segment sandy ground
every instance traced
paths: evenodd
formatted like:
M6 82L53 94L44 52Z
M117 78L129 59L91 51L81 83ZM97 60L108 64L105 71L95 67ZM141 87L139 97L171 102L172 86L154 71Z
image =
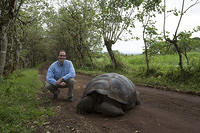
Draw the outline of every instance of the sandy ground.
M76 81L74 91L74 98L73 102L67 102L63 100L67 97L67 88L61 89L61 92L57 100L52 99L53 95L44 89L42 96L48 99L46 103L42 106L54 107L55 114L47 119L46 118L46 123L36 130L35 133L200 133L200 96L196 96L187 94L183 94L179 93L141 86L136 86L136 88L140 93L142 104L131 110L127 112L124 116L116 117L106 117L99 114L95 114L81 115L76 113L76 106L78 102L81 98L83 92L86 85L93 77L87 75L81 74L76 74ZM46 65L40 69L41 79L44 83L47 70L48 66Z

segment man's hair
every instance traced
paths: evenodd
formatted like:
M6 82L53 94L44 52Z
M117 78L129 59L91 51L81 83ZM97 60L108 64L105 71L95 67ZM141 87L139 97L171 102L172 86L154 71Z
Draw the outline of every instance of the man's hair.
M65 52L65 54L66 54L65 50L60 50L58 54L59 56L60 52Z

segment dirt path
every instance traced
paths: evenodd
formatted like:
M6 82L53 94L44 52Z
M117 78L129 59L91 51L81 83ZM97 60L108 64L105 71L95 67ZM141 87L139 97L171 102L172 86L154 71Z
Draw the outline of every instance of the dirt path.
M44 90L43 96L48 97L49 101L46 102L44 106L48 106L55 107L55 115L47 119L47 123L42 126L42 127L37 129L34 133L48 133L46 132L55 133L162 133L200 133L200 97L184 94L180 94L175 92L165 91L160 90L141 86L135 86L139 91L141 95L142 104L133 109L128 112L123 116L113 118L107 117L97 114L84 115L80 115L76 113L76 105L80 99L82 95L83 90L85 86L92 78L91 76L81 74L77 74L74 92L74 101L71 103L62 100L67 97L67 89L62 89L58 99L54 101L51 94ZM44 83L47 68L49 66L45 66L40 69L41 74L41 78Z

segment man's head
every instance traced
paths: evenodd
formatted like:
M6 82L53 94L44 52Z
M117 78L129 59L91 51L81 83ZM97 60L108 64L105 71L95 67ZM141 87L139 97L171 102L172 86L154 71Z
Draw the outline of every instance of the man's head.
M58 57L58 60L61 65L63 65L64 61L66 58L66 52L64 50L60 50Z

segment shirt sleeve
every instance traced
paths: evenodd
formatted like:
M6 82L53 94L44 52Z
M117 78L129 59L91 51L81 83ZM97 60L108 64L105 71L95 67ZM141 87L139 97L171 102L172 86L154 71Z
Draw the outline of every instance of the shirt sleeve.
M64 76L63 77L64 80L66 80L70 78L74 78L75 76L75 70L73 65L71 61L69 63L69 73Z
M54 76L53 69L55 68L51 65L48 70L46 78L47 82L51 84L56 85L56 79L55 81Z

